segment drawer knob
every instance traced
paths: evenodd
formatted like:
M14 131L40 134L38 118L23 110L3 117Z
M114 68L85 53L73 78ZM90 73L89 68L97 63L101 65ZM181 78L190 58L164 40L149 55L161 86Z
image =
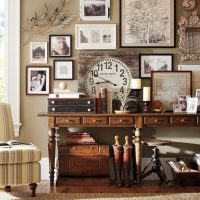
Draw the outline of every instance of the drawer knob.
M91 104L91 101L86 102L89 104Z
M72 148L75 150L76 150L79 148L77 147Z
M158 119L155 119L155 122L158 122Z
M94 119L93 122L101 122L103 121L99 120Z
M88 112L91 112L91 109L88 109Z
M183 119L180 121L184 122L186 120Z
M55 101L52 101L52 104L55 104Z
M125 120L121 119L120 122L128 122L128 120Z
M66 120L66 122L71 123L76 122L73 120L68 120L70 119Z
M55 108L52 108L52 111L55 111Z

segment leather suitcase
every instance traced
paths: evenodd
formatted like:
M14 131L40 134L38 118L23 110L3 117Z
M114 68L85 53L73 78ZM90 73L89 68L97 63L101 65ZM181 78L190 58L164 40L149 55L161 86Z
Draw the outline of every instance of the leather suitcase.
M75 105L82 106L80 105L84 106L88 105L89 106L95 106L95 99L93 98L88 98L72 99L59 99L55 98L57 99L48 99L48 105Z
M75 105L71 106L60 105L58 106L48 106L48 112L59 112L74 113L95 113L96 111L95 106L77 106L79 105L73 106Z
M58 161L57 165L58 169L58 175L60 178L69 177L109 177L109 146L107 145L60 145L58 151Z

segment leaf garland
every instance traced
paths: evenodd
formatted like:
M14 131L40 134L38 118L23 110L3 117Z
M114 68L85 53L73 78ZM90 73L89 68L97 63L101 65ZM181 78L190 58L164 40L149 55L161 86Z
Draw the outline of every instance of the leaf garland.
M71 1L69 0L60 0L60 6L53 7L53 8L44 3L44 9L39 15L36 11L33 17L27 19L27 23L22 26L22 31L26 32L26 37L24 45L25 45L29 42L32 35L33 34L45 34L54 33L61 30L75 18L77 17L77 16L76 12L71 12L68 14L66 10L66 5Z

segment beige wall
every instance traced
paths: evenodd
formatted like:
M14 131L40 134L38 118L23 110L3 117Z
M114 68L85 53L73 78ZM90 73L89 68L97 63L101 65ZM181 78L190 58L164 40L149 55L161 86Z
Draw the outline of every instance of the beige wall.
M47 119L45 118L37 117L37 114L42 111L46 111L47 105L47 96L38 96L26 95L26 66L29 65L29 44L23 47L24 37L25 37L23 32L21 32L21 122L23 123L19 139L31 141L40 147L42 151L42 157L47 156L48 150L47 151L48 136ZM144 129L144 137L158 137L168 139L170 139L175 142L169 147L164 147L160 150L167 156L175 156L177 154L193 153L193 151L199 152L200 137L198 128L161 128L157 129L151 128L153 129ZM25 23L27 18L34 16L35 11L39 12L43 10L44 2L48 4L58 2L54 0L21 0L21 26ZM123 135L128 133L130 135L132 131L129 129L106 129L99 128L97 129L92 129L95 138L101 143L113 144L113 134L118 134ZM77 90L77 63L76 61L77 53L74 49L75 40L74 35L74 24L79 23L85 23L79 21L79 17L66 27L66 28L57 34L72 34L73 38L73 58L75 61L75 81L67 81L69 88L73 90ZM174 69L177 69L178 62L177 57L178 48L171 48L159 49L152 48L132 49L123 49L129 51L137 51L140 53L174 53ZM119 0L111 0L111 20L107 23L117 23L117 47L119 47ZM177 0L176 13L178 19L182 15L188 15L192 12L183 11L180 0ZM31 41L48 41L48 35L32 35ZM71 0L70 7L78 13L79 5L78 0ZM53 58L48 58L48 64L53 70ZM53 76L52 74L51 79L52 86L59 83L53 80ZM143 86L151 84L148 81L144 81ZM183 64L188 64L192 62L180 63Z

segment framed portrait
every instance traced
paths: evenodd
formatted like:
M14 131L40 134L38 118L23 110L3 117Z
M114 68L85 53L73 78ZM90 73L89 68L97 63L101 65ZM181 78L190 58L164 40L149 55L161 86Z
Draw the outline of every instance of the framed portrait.
M116 49L116 24L76 24L75 27L75 48L78 49Z
M187 108L187 102L188 98L192 97L189 95L179 95L178 98L178 103L181 107L181 112L186 112Z
M200 65L178 65L178 70L181 71L192 71L192 96L195 96L196 94L196 89L200 88Z
M196 89L196 92L195 97L198 98L198 106L200 106L200 89Z
M52 57L71 57L72 55L72 36L70 35L50 35L49 38L49 56Z
M26 69L26 94L31 95L48 95L50 91L50 66L27 66Z
M161 0L152 2L148 0L120 0L120 47L153 47L151 48L159 47L174 47L175 45L175 0Z
M74 78L74 61L72 60L54 60L54 80L73 80Z
M80 19L84 21L93 21L102 20L100 21L106 20L110 20L110 0L80 0Z
M188 98L187 103L187 113L196 113L197 111L198 102L198 98L194 97L190 97L192 98Z
M150 78L151 76L151 71L172 71L173 61L173 55L171 54L140 54L140 73L140 77L143 78Z
M173 104L177 104L177 99L180 95L184 94L185 95L191 95L192 89L191 91L192 76L192 72L190 71L173 71L169 72L157 71L152 71L151 74L151 85L152 93L151 98L152 96L152 101L155 100L161 100L166 110L173 110Z
M33 64L43 64L47 63L47 42L30 42L30 63Z
M181 113L182 111L182 105L180 104L173 104L173 112L176 113Z

